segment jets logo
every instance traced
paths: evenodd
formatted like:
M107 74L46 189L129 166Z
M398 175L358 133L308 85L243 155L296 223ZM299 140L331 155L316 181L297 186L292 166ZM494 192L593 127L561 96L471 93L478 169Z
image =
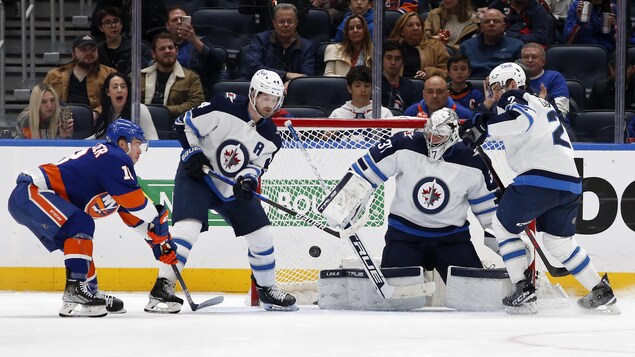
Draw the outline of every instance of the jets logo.
M419 181L415 186L413 192L413 200L417 208L424 213L429 214L434 214L439 212L444 209L448 202L450 197L450 193L447 184L439 178L433 177L426 177Z
M117 211L119 205L108 193L104 192L92 198L86 205L84 210L87 214L93 218L98 218L105 217Z
M249 155L246 147L238 141L232 140L227 140L219 146L217 153L217 162L219 163L220 171L226 176L233 177L245 167L249 162Z

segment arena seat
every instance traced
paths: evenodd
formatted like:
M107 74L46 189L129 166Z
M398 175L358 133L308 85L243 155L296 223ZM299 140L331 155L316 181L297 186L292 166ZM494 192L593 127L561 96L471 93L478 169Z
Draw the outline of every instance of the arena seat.
M328 117L324 110L318 107L308 106L283 106L282 109L286 110L292 115L299 118L323 118Z
M224 48L228 51L229 55L235 57L238 53L241 47L250 42L250 36L256 32L256 25L254 15L246 15L239 13L238 9L201 8L192 12L192 23L196 30L198 35L207 36L215 46L219 46Z
M402 116L404 115L403 111L397 108L388 108L391 112L393 116Z
M71 109L73 121L73 139L85 139L96 133L95 132L93 113L92 109L88 105L82 104L68 103L68 105Z
M160 140L173 139L171 135L173 132L173 125L172 125L174 121L170 112L168 108L162 105L152 104L148 104L146 105L150 112L152 119L154 125Z
M403 77L403 79L409 81L413 87L419 98L422 98L424 86L426 81L420 78L408 77Z
M328 115L335 109L343 105L346 101L352 99L347 87L347 82L345 78L340 77L306 76L296 78L290 81L287 90L287 95L285 99L284 106L316 106L321 108Z
M324 9L311 8L307 17L304 23L298 23L297 30L301 36L314 42L316 46L323 42L331 40L331 21L330 16L327 11L323 10Z
M484 95L485 95L484 90L483 83L484 85L484 79L472 78L471 78L466 81L471 83L473 88L478 90Z
M586 90L583 83L579 80L571 79L566 81L567 87L569 91L569 95L570 99L576 103L570 103L570 108L574 109L579 112L583 111L584 109L586 98Z
M614 143L615 117L615 112L611 111L584 111L577 114L573 122L573 128L577 136L577 142ZM626 123L627 123L635 117L635 112L630 111L626 111L625 115Z
M396 10L385 10L384 13L383 26L384 24L383 32L384 40L388 38L398 19L403 15L400 11Z
M225 81L220 81L214 84L212 95L216 95L227 92L232 92L239 95L248 96L250 81L244 80L229 80Z
M576 45L568 44L566 45L554 45L546 50L546 62L545 69L555 70L561 73L567 79L578 79L583 83L586 89L590 90L595 82L601 79L608 77L608 70L607 66L608 60L608 56L606 51L603 47L594 45Z
M335 42L324 42L317 47L316 52L315 67L316 67L315 71L316 75L320 75L324 74L325 70L325 65L324 58L326 47Z

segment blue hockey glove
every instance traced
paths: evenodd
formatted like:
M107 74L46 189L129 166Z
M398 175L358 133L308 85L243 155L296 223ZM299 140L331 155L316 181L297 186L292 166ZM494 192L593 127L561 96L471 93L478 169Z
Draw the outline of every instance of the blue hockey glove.
M487 122L489 118L490 113L476 113L473 117L471 121L466 121L462 126L460 133L464 143L469 147L473 149L482 144L485 140L487 136Z
M153 252L155 259L169 265L173 265L178 263L176 252L177 250L177 245L173 241L171 236L168 232L167 240L166 238L163 242L158 244L154 243L150 240L145 240L151 248Z
M185 171L188 176L194 179L202 179L204 175L202 169L204 165L212 167L210 161L204 153L200 147L191 147L182 151L181 156L181 160L183 163L183 167Z
M235 197L240 200L248 200L253 197L253 193L256 189L258 185L258 182L256 178L250 175L244 175L246 176L241 176L237 178L236 182L233 187L233 192Z

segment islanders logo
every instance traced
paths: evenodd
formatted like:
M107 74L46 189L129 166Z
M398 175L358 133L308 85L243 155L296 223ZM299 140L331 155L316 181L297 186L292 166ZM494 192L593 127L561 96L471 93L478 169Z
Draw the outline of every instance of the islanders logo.
M426 177L419 181L415 186L413 192L413 201L419 210L427 214L434 214L444 209L448 202L450 197L450 193L447 184L439 178L433 177Z
M94 197L86 204L84 211L88 214L93 218L100 218L105 217L117 211L119 204L106 192L104 192Z
M245 167L249 162L249 154L246 147L236 140L227 140L220 145L217 151L217 156L216 158L221 172L224 176L233 177Z

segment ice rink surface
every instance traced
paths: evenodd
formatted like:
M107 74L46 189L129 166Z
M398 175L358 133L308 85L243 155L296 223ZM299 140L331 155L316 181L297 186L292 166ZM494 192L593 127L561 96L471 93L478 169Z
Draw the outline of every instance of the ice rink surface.
M459 312L440 309L427 309L410 312L373 312L321 310L316 306L302 306L298 312L268 312L244 305L244 295L226 295L223 304L192 312L186 302L180 314L170 315L144 313L147 294L135 293L113 294L124 300L128 313L121 315L109 315L103 318L58 318L62 293L32 293L0 292L0 357L29 356L60 357L85 356L131 356L136 357L179 356L341 356L354 357L377 356L588 356L635 356L635 294L618 294L621 316L582 312L577 309L573 298L569 309L542 311L532 316L512 316L502 312ZM198 304L213 295L194 293L193 298Z

